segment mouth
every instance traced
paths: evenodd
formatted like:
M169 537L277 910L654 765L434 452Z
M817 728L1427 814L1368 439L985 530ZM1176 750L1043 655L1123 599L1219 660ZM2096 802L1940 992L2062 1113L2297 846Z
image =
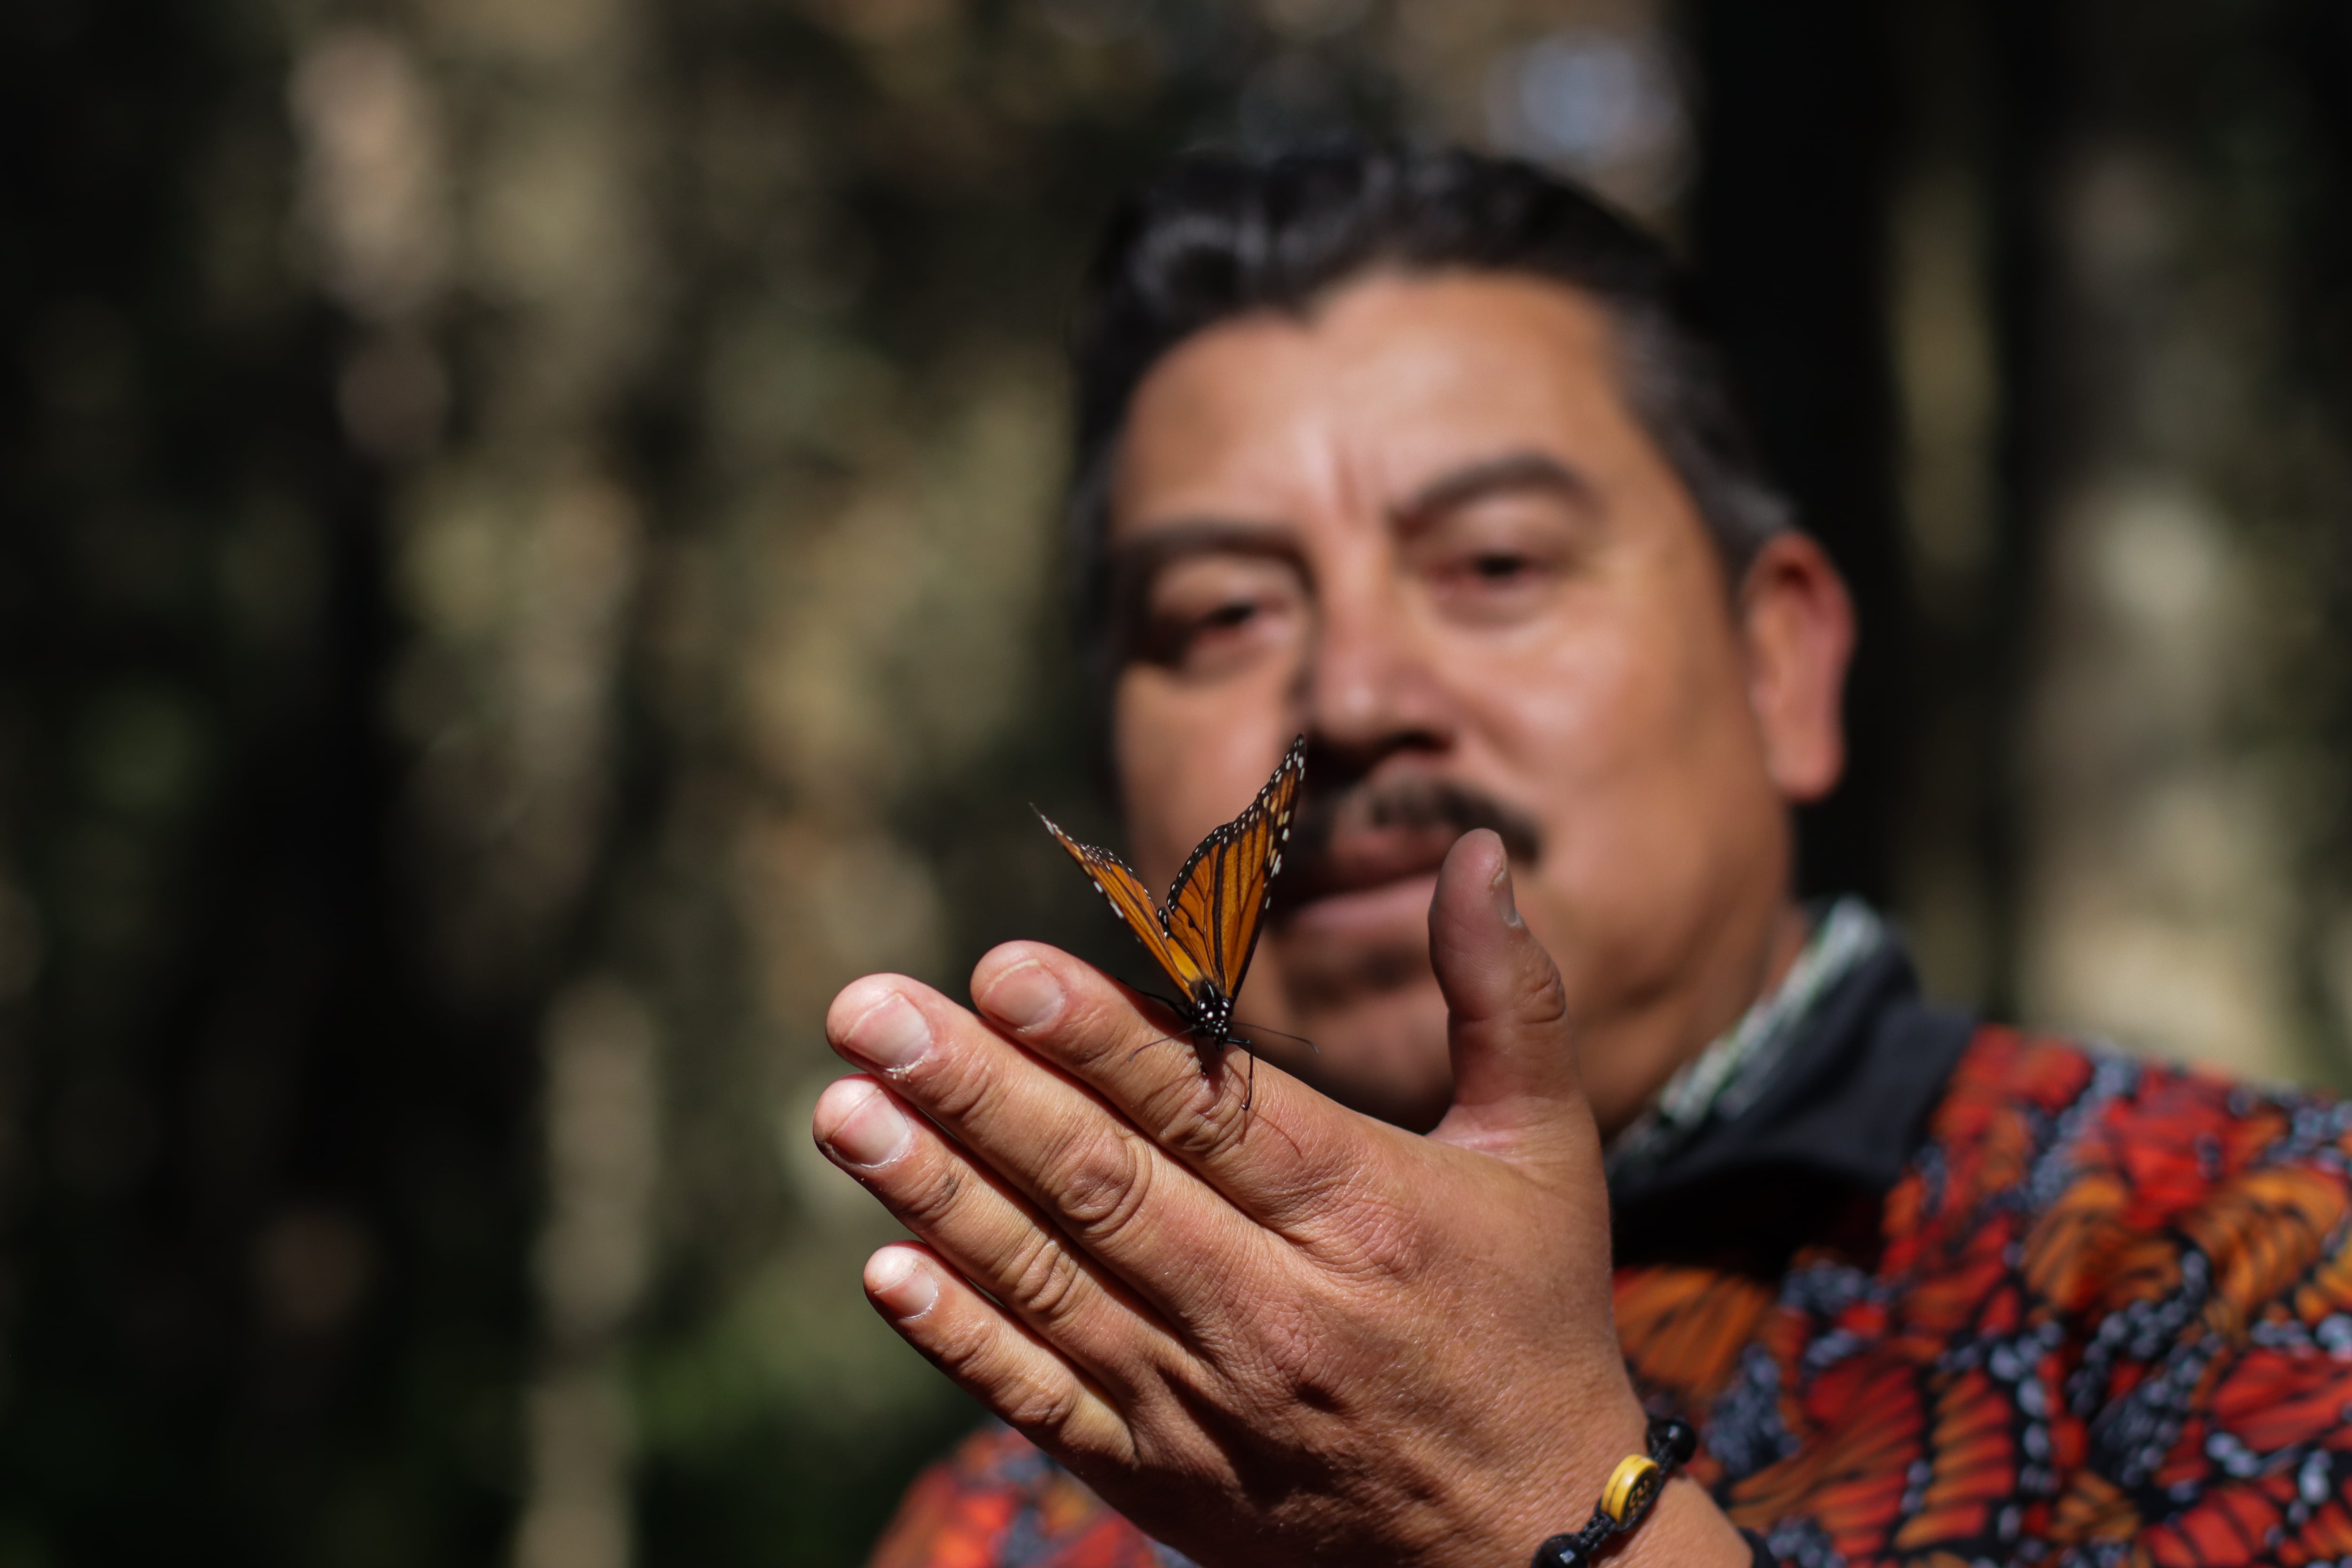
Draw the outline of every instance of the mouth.
M1496 829L1514 862L1532 866L1541 855L1540 830L1532 817L1476 785L1437 775L1360 777L1304 802L1293 832L1290 854L1276 887L1271 920L1276 930L1333 952L1360 946L1421 948L1437 871L1458 837L1475 827Z
M1370 813L1343 812L1285 873L1271 918L1280 930L1317 939L1346 942L1393 938L1402 933L1416 940L1426 918L1440 866L1465 827L1447 821L1382 822Z
M1295 876L1286 878L1277 907L1296 910L1336 899L1356 897L1407 880L1432 879L1461 831L1452 826L1434 824L1411 826L1371 826L1337 831L1301 862Z
M1436 884L1436 871L1432 868L1417 873L1405 873L1375 884L1326 892L1276 910L1273 925L1283 934L1313 942L1351 945L1391 942L1413 936L1424 923Z

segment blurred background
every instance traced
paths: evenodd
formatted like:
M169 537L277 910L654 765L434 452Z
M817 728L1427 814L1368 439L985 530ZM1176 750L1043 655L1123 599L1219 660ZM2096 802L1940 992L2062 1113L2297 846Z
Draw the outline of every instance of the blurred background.
M1176 149L1355 129L1502 147L1582 176L1671 236L1708 278L1775 464L1857 585L1864 615L1850 784L1807 823L1807 880L1888 902L1946 995L2262 1076L2344 1081L2352 1052L2352 11L2336 0L17 0L0 31L0 1568L127 1563L594 1568L856 1563L911 1471L974 1417L862 1304L856 1264L888 1226L806 1146L830 992L885 965L954 986L987 944L1020 933L1116 954L1118 936L1029 818L1030 799L1108 837L1060 624L1053 518L1063 449L1061 346L1090 236L1117 195Z

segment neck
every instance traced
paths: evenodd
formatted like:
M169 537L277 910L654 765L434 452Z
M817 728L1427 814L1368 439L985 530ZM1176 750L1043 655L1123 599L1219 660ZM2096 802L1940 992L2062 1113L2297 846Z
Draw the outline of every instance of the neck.
M1610 1139L1638 1117L1675 1075L1738 1021L1745 1012L1780 984L1804 949L1809 929L1804 912L1792 897L1782 896L1753 931L1717 942L1706 962L1695 966L1690 983L1640 1000L1608 1016L1582 1020L1579 1032L1585 1089L1602 1138Z

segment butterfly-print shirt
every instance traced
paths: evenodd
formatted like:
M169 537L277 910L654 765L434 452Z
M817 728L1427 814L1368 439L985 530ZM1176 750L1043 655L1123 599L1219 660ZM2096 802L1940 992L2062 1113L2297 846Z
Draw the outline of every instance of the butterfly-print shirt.
M1878 946L1825 987L1765 1083L1728 1111L1717 1098L1664 1158L1611 1177L1617 1230L1616 1314L1629 1368L1650 1407L1692 1419L1703 1439L1692 1473L1785 1563L1817 1568L1851 1564L2352 1565L2352 1108L2317 1095L2267 1089L1964 1018L1923 1005L1907 963L1892 942ZM1181 1564L1009 1429L987 1427L918 1481L877 1550L875 1568L1176 1568ZM1591 1500L1562 1497L1559 1517L1581 1519Z

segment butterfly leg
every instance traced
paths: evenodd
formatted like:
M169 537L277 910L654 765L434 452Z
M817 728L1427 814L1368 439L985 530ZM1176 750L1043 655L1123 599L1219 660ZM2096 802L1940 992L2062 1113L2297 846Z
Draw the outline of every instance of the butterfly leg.
M1189 1038L1187 1035L1178 1034L1163 1036L1143 1043L1129 1053L1128 1060L1131 1062L1135 1058L1158 1046Z
M1190 1024L1183 1032L1161 1036L1143 1043L1129 1053L1127 1059L1130 1061L1154 1047L1178 1040L1197 1041L1197 1037ZM1139 994L1162 1006L1181 1019L1184 1016L1184 1009L1176 1000L1151 991L1142 990Z

